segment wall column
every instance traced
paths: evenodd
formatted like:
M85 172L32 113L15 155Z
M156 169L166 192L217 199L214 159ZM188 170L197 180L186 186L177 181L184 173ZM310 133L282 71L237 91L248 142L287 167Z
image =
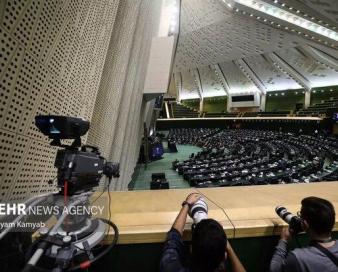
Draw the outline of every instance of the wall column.
M199 107L200 115L200 117L203 113L203 108L204 100L202 96L200 99Z
M228 95L227 98L227 112L231 112L231 96Z
M265 111L266 105L266 93L262 93L260 97L260 109L261 111Z
M305 97L304 108L306 109L310 106L311 98L311 92L310 90L306 90L305 93Z

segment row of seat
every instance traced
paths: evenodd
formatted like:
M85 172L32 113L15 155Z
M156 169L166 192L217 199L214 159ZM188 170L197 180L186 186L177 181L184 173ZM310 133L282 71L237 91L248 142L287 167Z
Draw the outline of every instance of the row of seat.
M204 112L202 116L203 117L285 117L289 115L290 113L290 111L274 111L270 112L267 111L263 112L242 112L228 113L224 112L212 113Z
M199 115L200 114L196 111L192 109L181 104L175 103L170 103L171 111L172 118L197 118Z
M167 138L169 143L170 142L174 142L178 144L195 145L202 139L207 138L219 132L222 129L216 128L181 128L183 129L178 128L176 129L170 129Z
M321 103L317 103L313 105L308 107L307 109L303 109L299 111L298 111L297 115L300 116L314 116L327 115L331 115L332 112L338 111L338 98L334 97L331 97L331 98L327 100L323 100Z
M178 130L171 130L168 135L175 135L175 140L189 144L194 144L201 147L202 151L197 154L192 154L190 159L182 162L174 161L172 167L189 182L191 186L202 187L270 184L291 183L303 183L316 182L324 180L338 180L338 141L334 138L315 135L307 135L267 131L238 129L232 130L209 129L206 134L190 129L182 129ZM195 134L199 137L190 137Z

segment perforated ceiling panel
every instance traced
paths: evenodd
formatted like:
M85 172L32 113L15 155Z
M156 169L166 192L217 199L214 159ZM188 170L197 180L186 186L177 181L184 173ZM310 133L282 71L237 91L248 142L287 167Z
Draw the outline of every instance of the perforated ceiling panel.
M175 71L182 71L188 69L224 62L257 54L261 54L266 52L270 52L304 43L303 39L295 35L274 28L260 22L253 18L233 13L227 9L223 2L219 0L211 0L207 1L201 0L184 0L182 3L182 9L181 22L182 26L175 63Z
M181 18L182 16L181 29L181 34L185 34L201 29L206 26L218 23L223 22L226 15L228 15L228 11L224 7L220 5L219 1L192 0L182 0L182 13Z
M335 0L299 0L321 14L328 18L334 22L338 25L338 8L337 1Z
M220 65L224 78L229 88L229 93L253 91L258 91L256 86L267 91L285 90L303 88L297 83L299 74L306 79L306 86L314 87L334 85L338 84L338 79L335 65L338 54L338 50L327 46L321 41L286 26L281 25L272 19L263 17L253 10L248 9L244 10L238 9L234 6L229 7L228 2L220 0L184 0L182 2L180 38L174 67L175 75L181 72L183 81L180 95L184 98L198 98L198 93L195 85L192 81L189 71L199 70L203 89L208 90L213 89L219 82L213 73L208 72L209 68L215 65ZM298 2L286 0L285 2L277 1L265 1L269 3L331 28L335 27L333 21L337 22L336 1L332 0L317 1L313 0L303 0ZM271 53L282 54L287 65L292 65L295 73L287 74L278 69L278 64L266 57ZM317 49L319 54L306 54L298 49L309 45ZM218 96L219 92L209 92L206 96ZM244 67L238 67L244 62Z
M209 97L222 96L226 95L226 93L223 87L217 77L214 69L209 66L205 66L207 67L200 67L199 72L202 84L203 90L203 97Z
M298 89L302 88L300 85L287 75L279 70L262 55L258 55L250 57L244 59L245 61L250 67L262 82L267 89L267 91L284 90L294 89Z
M56 173L53 164L55 157L56 149L50 147L48 139L38 132L34 124L34 117L38 114L56 114L82 117L90 121L92 113L104 62L119 0L105 0L101 1L81 0L73 1L9 0L0 2L0 144L0 202L7 201L20 201L32 195L54 190L54 186L48 185L48 181L55 179Z
M289 64L292 68L296 70L300 73L307 79L311 82L311 87L317 87L334 85L338 85L338 72L330 68L328 68L305 55L304 53L296 48L292 48L288 49L281 50L276 52L277 55Z
M190 71L185 71L179 74L178 73L178 77L181 77L182 83L182 87L180 91L180 99L191 99L200 98L199 93L197 82L197 80Z
M234 62L225 62L227 63L222 63L221 62L220 67L227 82L230 88L230 92L233 93L243 92L254 91L258 91L256 86L254 85L252 81L250 81Z

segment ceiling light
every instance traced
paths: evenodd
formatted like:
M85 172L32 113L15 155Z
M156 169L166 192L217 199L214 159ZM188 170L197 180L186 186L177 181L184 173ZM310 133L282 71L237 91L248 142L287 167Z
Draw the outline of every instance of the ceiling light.
M315 32L315 33L330 39L338 41L338 33L329 29L325 26L309 20L302 17L296 13L292 13L288 10L294 10L294 8L290 7L286 10L270 4L264 1L260 0L253 1L243 0L232 0L245 6L249 7L269 15L269 16L273 16L278 18L288 23L292 23L297 26L305 29L308 31ZM258 16L257 19L259 19L264 16ZM300 11L298 10L295 12L300 13ZM285 6L284 2L281 6ZM312 19L316 19L313 16ZM322 22L321 20L317 22Z

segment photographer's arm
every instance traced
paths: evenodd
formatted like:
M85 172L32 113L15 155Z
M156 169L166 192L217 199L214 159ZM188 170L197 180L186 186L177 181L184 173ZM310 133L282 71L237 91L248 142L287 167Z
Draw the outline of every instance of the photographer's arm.
M227 257L230 261L232 270L234 272L246 272L245 268L244 267L240 261L236 254L232 248L229 241L228 240L227 247Z
M182 237L186 221L187 215L188 215L189 207L188 205L183 205L178 215L175 220L174 224L173 224L172 228L178 231Z
M173 224L172 228L176 229L181 235L182 237L189 209L189 205L193 205L200 197L200 195L196 193L194 193L187 196L186 200L187 205L183 205L178 215L175 220L174 224Z
M196 194L190 194L186 200L187 204L182 207L171 229L168 233L166 241L164 247L160 264L160 272L171 272L175 271L176 272L184 270L182 264L184 252L184 246L182 237L187 216L189 209L189 205L193 204L198 200L200 196Z
M290 234L290 231L288 227L284 228L283 227L281 234L279 242L276 248L270 264L270 272L294 271L299 271L297 270L290 270L290 266L293 267L293 266L297 267L297 265L294 265L295 261L294 262L295 257L291 254L288 255L287 248L287 244L290 239L291 239L292 235L292 230Z

